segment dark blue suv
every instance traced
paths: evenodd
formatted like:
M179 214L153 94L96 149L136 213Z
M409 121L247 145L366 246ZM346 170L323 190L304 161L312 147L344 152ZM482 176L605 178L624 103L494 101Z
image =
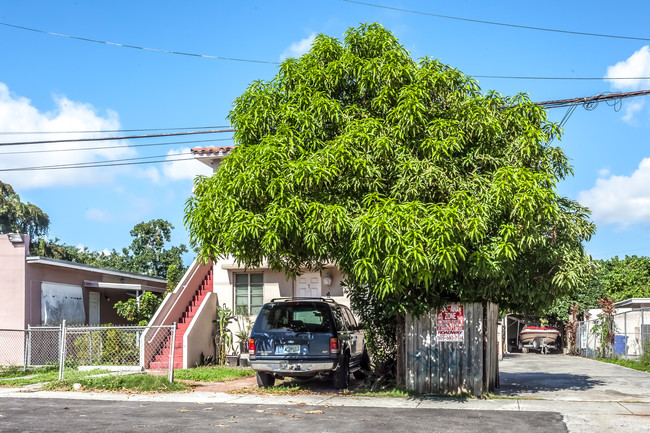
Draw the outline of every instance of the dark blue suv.
M319 375L332 375L336 389L348 388L350 371L359 379L365 375L364 370L369 370L369 358L365 349L364 332L349 308L328 298L283 298L273 300L263 306L252 329L249 341L250 365L257 373L257 382L260 387L272 387L276 378L291 377L309 377Z

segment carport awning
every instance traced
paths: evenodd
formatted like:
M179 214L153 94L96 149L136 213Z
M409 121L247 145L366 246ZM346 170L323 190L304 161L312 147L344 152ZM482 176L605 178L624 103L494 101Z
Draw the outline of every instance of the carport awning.
M93 288L112 289L141 292L144 291L159 292L163 292L166 290L163 288L156 287L140 284L119 283L111 282L104 282L88 280L84 280L84 286L87 287Z

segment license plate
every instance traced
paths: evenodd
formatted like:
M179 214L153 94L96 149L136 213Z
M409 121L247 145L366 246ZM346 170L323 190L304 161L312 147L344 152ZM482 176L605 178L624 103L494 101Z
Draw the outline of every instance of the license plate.
M300 345L283 345L276 347L276 354L291 354L300 353Z

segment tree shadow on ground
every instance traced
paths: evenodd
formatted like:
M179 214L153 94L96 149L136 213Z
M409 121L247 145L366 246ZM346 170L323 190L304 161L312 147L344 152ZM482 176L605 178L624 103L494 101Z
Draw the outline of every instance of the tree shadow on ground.
M603 384L602 381L593 379L586 375L573 374L543 373L525 372L527 373L508 373L500 372L500 387L498 394L512 396L523 393L553 392L562 391L585 391Z

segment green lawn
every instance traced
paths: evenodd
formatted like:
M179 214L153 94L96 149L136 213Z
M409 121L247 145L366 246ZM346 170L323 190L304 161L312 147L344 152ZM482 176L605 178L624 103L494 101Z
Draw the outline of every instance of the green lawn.
M140 374L115 375L96 377L65 377L62 381L56 380L45 384L42 389L49 390L61 390L66 391L73 390L75 383L81 384L83 390L114 391L147 392L175 392L187 390L187 386L176 382L170 383L166 376L158 376L138 373Z
M207 367L201 367L186 369L175 370L174 375L175 379L184 380L208 382L217 382L253 376L255 375L255 371L249 368L218 366L211 366Z
M10 367L0 371L0 387L17 387L40 383L52 382L57 380L59 375L59 368L56 366L45 366L47 367L30 368L23 372L22 367L18 368ZM108 371L98 369L90 371L85 371L81 372L76 370L71 370L67 369L64 375L66 379L77 381L82 378L91 375L106 373Z
M23 371L23 367L8 367L0 370L0 387L17 387L39 383L44 383L42 390L74 390L74 384L80 384L84 390L143 392L172 392L185 391L190 387L180 382L170 383L166 376L160 376L145 374L116 375L97 377L87 377L109 372L105 370L79 371L71 369L66 369L63 380L58 380L59 372L58 366L48 366L44 367L32 368ZM214 366L189 369L175 370L175 378L181 381L217 382L252 376L256 373L248 368Z
M650 363L645 359L639 360L635 360L616 358L596 358L600 361L614 364L630 368L641 371L650 372Z

